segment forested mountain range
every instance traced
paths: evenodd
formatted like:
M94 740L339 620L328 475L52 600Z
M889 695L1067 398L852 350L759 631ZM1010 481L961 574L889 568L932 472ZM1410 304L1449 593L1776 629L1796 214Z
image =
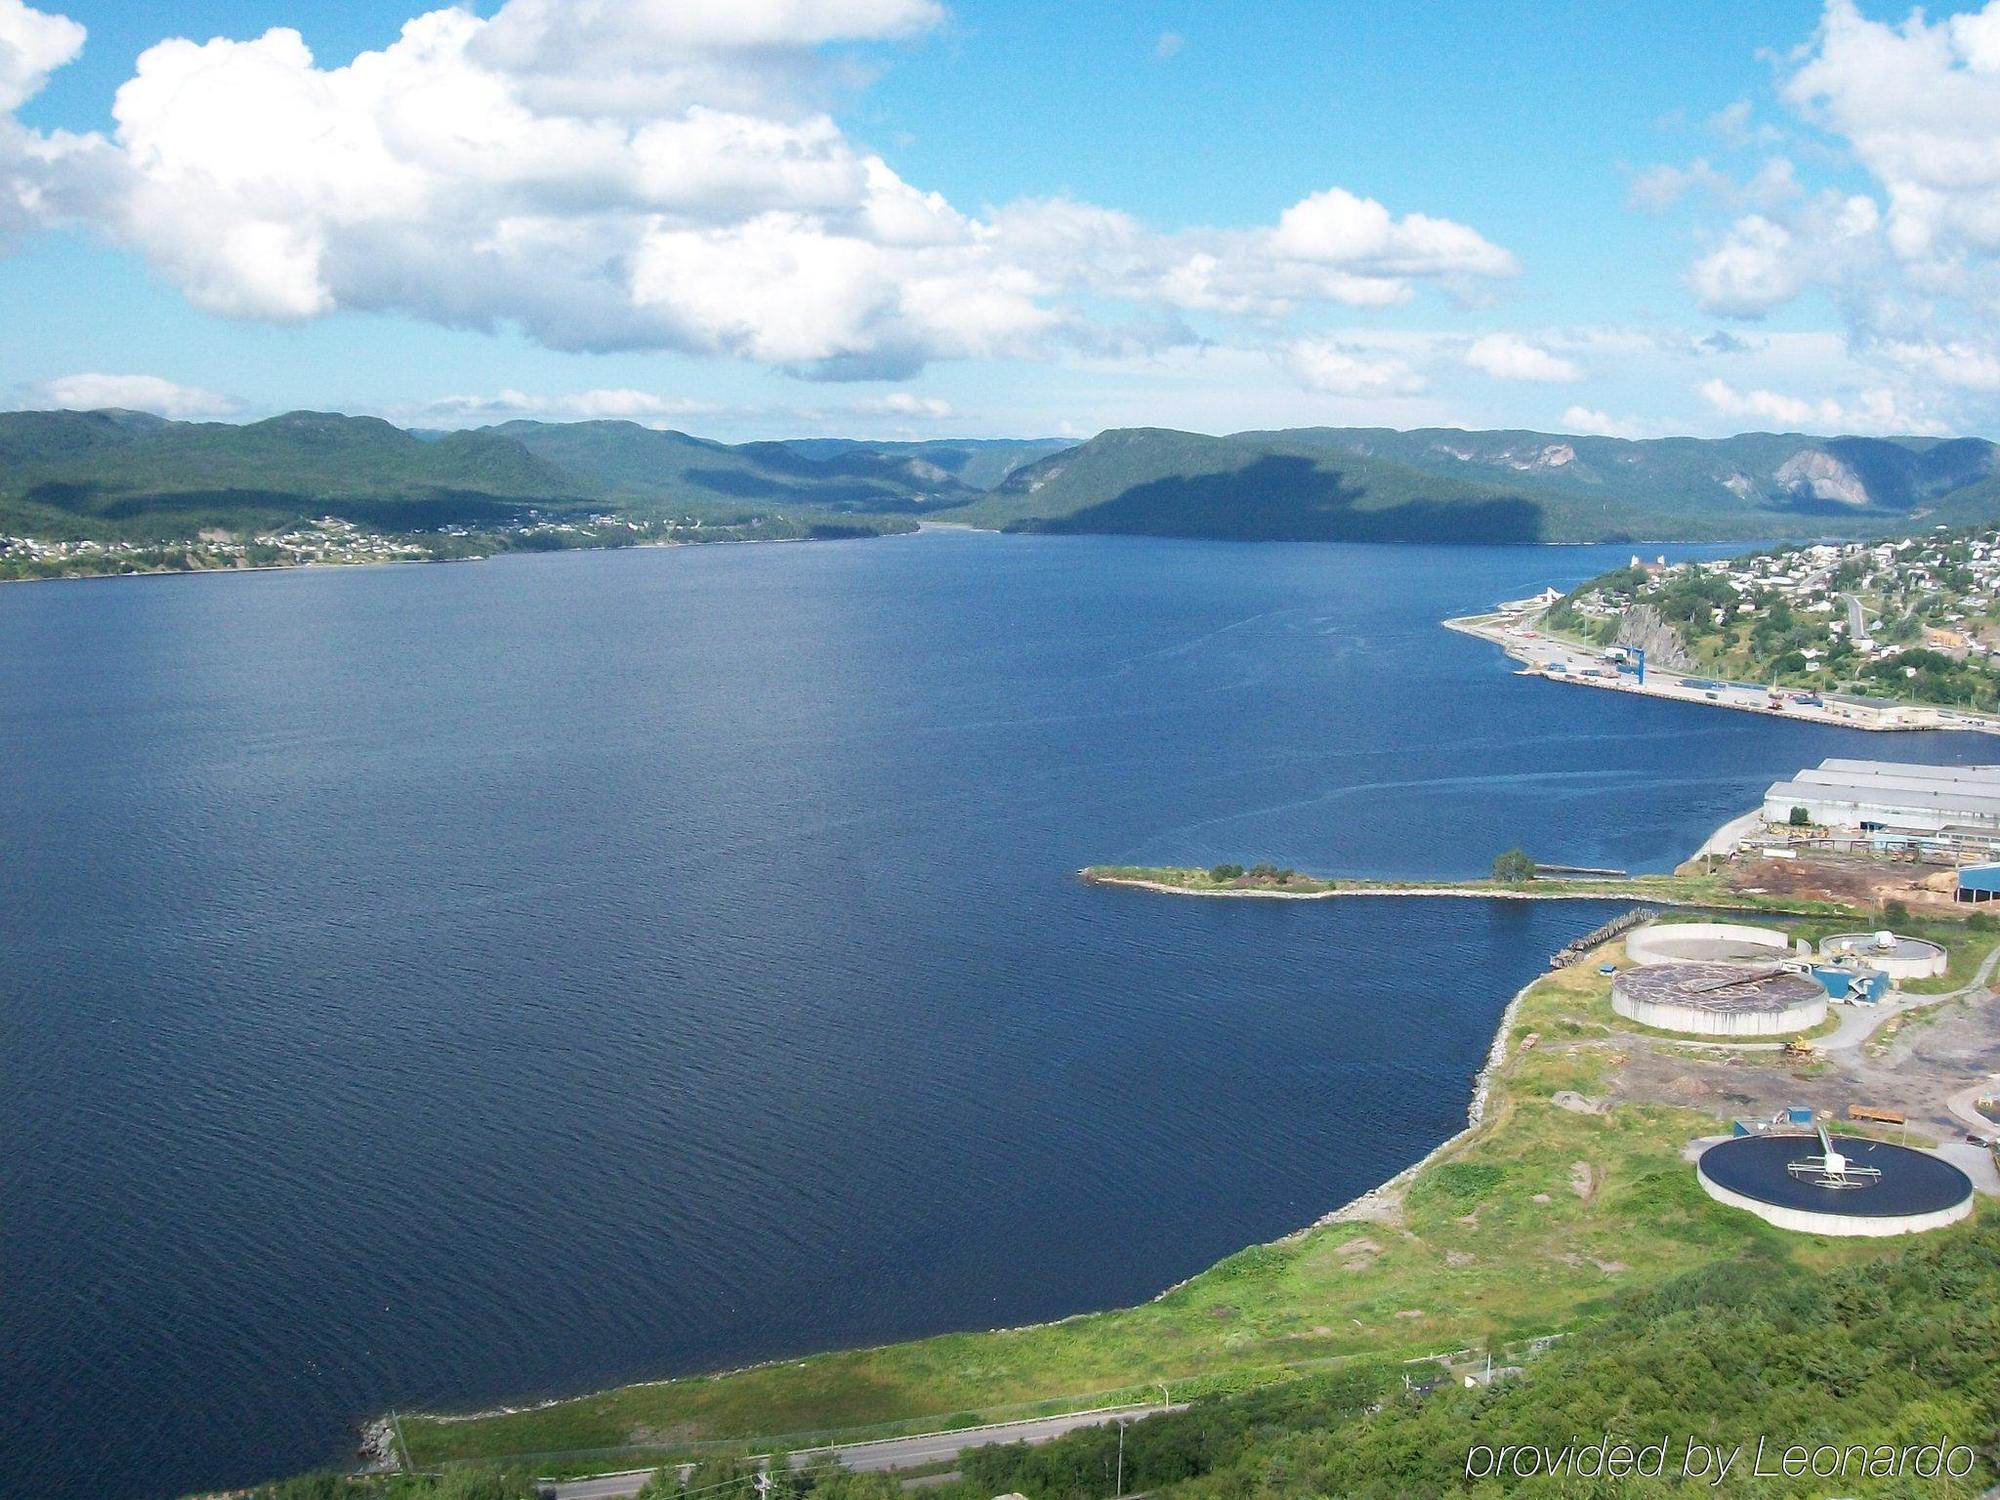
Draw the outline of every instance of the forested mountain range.
M1534 432L1315 428L1209 436L1156 428L1114 429L1080 444L1057 439L880 441L821 438L729 444L625 421L514 422L468 431L418 434L374 418L302 411L247 424L182 422L126 411L0 413L0 533L35 536L178 537L213 528L238 532L326 514L390 532L504 522L527 514L600 513L738 520L754 515L837 516L853 520L928 517L1002 529L1244 539L1497 542L1722 540L1841 536L2000 519L1994 444L1981 439L1812 437L1790 433L1638 441Z
M1489 542L1774 539L1903 530L1917 520L1972 522L2000 513L1994 444L1980 439L1813 437L1795 434L1747 434L1725 439L1634 440L1529 432L1309 428L1208 437L1156 429L1116 430L1017 470L968 511L988 523L1036 530L1285 539L1410 540Z

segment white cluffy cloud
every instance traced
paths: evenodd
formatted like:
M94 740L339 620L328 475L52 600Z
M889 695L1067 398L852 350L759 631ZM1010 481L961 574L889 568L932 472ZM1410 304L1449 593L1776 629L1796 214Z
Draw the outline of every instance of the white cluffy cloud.
M1722 244L1694 264L1689 273L1690 285L1703 309L1723 316L1759 317L1776 305L1795 296L1804 284L1804 269L1790 232L1783 226L1756 214L1736 221Z
M601 388L572 393L536 394L508 388L492 395L449 395L429 402L420 409L419 417L497 421L520 417L548 417L569 420L624 420L653 425L671 419L713 414L725 409L716 404L688 398L670 397L631 388Z
M19 0L0 0L0 111L12 111L41 90L51 72L73 60L81 51L86 37L85 28L63 16L45 14L30 8Z
M1827 0L1816 33L1791 59L1779 85L1782 99L1855 161L1868 178L1868 192L1802 191L1787 158L1774 157L1745 185L1700 160L1684 168L1656 167L1639 174L1632 185L1635 204L1658 211L1697 187L1740 215L1690 269L1688 283L1705 311L1753 319L1815 287L1831 291L1864 334L1896 328L1904 338L1940 317L1936 299L1966 299L1984 311L1994 305L2000 253L2000 0L1971 13L1932 20L1920 9L1899 24L1868 19L1852 0ZM1747 111L1727 138L1737 145L1769 143L1769 134L1749 134Z
M1719 246L1691 266L1688 282L1703 310L1723 316L1758 319L1814 282L1841 285L1877 268L1879 209L1868 196L1824 193L1802 206L1789 225L1755 213L1735 220Z
M1897 394L1889 388L1865 389L1846 402L1831 397L1810 400L1765 389L1740 390L1718 378L1703 382L1697 390L1702 399L1719 414L1734 418L1745 418L1785 428L1835 433L1940 434L1947 430L1944 423L1911 414L1901 408Z
M1989 392L2000 391L2000 351L1967 338L1944 341L1885 340L1875 351L1896 366L1942 385L1968 391Z
M1699 157L1680 168L1669 164L1654 165L1634 174L1627 194L1632 206L1653 214L1665 213L1689 193L1701 192L1732 208L1748 207L1773 211L1799 196L1802 191L1791 159L1778 155L1766 159L1750 177L1743 180Z
M1347 397L1376 398L1411 395L1425 391L1427 380L1400 357L1373 355L1329 337L1297 340L1280 352L1281 361L1307 389Z
M1481 337L1473 342L1464 355L1465 365L1499 379L1544 382L1573 382L1582 378L1583 370L1579 365L1515 335L1500 333Z
M1643 424L1614 417L1602 410L1572 404L1562 414L1560 425L1563 432L1581 435L1627 438L1637 438L1645 435Z
M41 91L51 73L76 58L85 43L85 28L66 18L34 10L18 0L0 0L0 249L19 232L71 218L82 202L99 199L107 186L101 175L109 152L100 139L63 132L42 133L27 130L14 119L11 112Z
M896 391L880 397L863 399L852 403L850 410L863 415L882 415L921 420L941 420L954 416L955 410L950 402L940 398L922 396L906 391Z
M132 409L180 419L221 416L236 410L237 403L222 395L150 375L132 374L80 373L48 380L28 392L33 403L67 410Z
M1931 21L1917 10L1900 26L1867 20L1850 0L1830 0L1809 53L1785 84L1786 98L1844 141L1887 195L1886 231L1891 249L1904 262L1946 274L1957 255L2000 253L2000 0L1977 12Z
M114 99L111 137L61 138L28 131L0 113L0 227L82 217L140 252L196 305L223 316L297 322L342 309L399 312L455 327L511 326L564 350L669 349L750 359L824 378L900 378L933 358L1042 357L1063 346L1093 350L1135 339L1187 342L1179 311L1264 318L1318 305L1381 306L1408 299L1422 282L1456 288L1516 272L1513 256L1467 226L1329 188L1306 197L1268 226L1156 231L1117 211L1061 199L1029 200L976 216L905 180L825 113L825 98L856 76L839 49L919 35L943 18L935 0L622 0L507 0L488 18L462 6L417 15L389 46L322 68L297 30L277 27L252 40L166 40L148 49ZM0 104L24 98L81 46L81 28L12 0L0 0ZM1107 298L1139 309L1139 319L1106 313Z

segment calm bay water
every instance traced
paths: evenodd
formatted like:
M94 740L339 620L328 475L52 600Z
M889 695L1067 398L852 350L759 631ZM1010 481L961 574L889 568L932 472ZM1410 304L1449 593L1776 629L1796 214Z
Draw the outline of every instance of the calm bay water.
M134 580L0 589L0 1254L0 1493L107 1500L252 1479L344 1457L352 1421L390 1406L468 1406L848 1344L1030 1320L1141 1299L1246 1243L1288 1231L1390 1174L1454 1130L1504 1000L1604 908L1446 901L1202 902L1083 888L1071 875L1084 862L1256 860L1381 876L1476 874L1508 844L1566 863L1667 868L1780 774L1833 752L1969 761L1993 750L1974 737L1864 735L1513 679L1491 648L1437 629L1437 618L1623 562L1620 550L1254 546L934 534L886 542L558 555L471 565Z

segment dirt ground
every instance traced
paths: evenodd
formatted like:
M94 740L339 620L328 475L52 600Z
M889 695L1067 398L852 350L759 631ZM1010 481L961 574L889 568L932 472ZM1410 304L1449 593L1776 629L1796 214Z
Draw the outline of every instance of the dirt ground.
M1797 858L1782 860L1765 859L1733 861L1725 877L1732 889L1879 908L1885 901L1900 900L1914 910L1929 908L1951 911L1952 867L1904 860L1801 853Z
M1776 1052L1705 1050L1658 1038L1621 1034L1616 1044L1624 1056L1612 1097L1712 1110L1723 1129L1731 1118L1768 1119L1786 1106L1805 1105L1845 1120L1848 1106L1858 1104L1905 1113L1911 1132L1943 1142L1961 1140L1967 1128L1946 1106L1951 1095L2000 1071L2000 995L1988 993L1951 1000L1887 1023L1869 1042L1853 1052L1824 1054L1812 1060L1791 1060Z

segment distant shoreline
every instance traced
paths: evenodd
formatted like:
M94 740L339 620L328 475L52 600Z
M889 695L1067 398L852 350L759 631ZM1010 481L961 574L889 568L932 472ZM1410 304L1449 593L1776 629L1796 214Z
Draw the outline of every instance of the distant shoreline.
M878 532L854 536L768 536L704 538L664 537L612 544L551 548L500 547L494 551L460 556L369 558L346 561L314 558L293 562L185 567L151 567L112 572L78 572L39 576L0 576L0 585L91 582L124 579L180 577L299 571L309 569L340 570L428 565L484 563L507 557L549 556L564 553L595 553L684 548L702 546L758 545L837 541L880 541L917 535L927 527L921 525L914 530ZM951 528L975 533L985 529L963 526Z

